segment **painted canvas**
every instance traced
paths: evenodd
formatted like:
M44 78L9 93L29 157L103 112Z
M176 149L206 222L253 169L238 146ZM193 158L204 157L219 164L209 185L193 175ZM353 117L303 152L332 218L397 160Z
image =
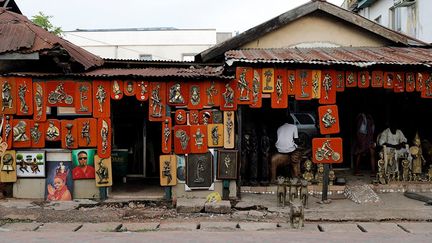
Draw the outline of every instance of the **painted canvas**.
M17 151L16 154L17 173L17 177L46 177L45 168L45 151L41 150L35 150L33 151Z
M94 156L97 150L93 149L79 149L77 150L73 150L72 153L72 159L73 165L72 176L74 180L81 179L95 179Z
M46 192L46 199L49 201L68 201L72 200L73 191L72 168L72 161L48 161L47 164L47 169Z

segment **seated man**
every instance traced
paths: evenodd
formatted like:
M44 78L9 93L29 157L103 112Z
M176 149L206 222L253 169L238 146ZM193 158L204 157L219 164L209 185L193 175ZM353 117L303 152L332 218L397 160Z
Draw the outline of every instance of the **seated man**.
M278 165L285 164L292 163L292 173L294 178L300 176L300 164L301 156L299 151L297 151L297 146L295 142L298 138L298 132L297 128L294 124L292 117L288 114L287 122L278 128L277 133L277 139L276 146L278 153L272 156L271 161L271 176L273 183L276 178L276 172Z
M399 174L399 159L404 158L408 151L406 148L406 144L407 140L402 131L398 129L394 123L391 123L389 128L385 129L382 133L378 135L378 145L383 147L384 160L385 164L384 167L386 175L391 177L394 181Z

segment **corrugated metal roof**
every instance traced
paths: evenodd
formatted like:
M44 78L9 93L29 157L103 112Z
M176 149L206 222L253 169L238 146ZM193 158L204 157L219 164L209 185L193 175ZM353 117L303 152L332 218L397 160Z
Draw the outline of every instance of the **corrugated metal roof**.
M332 64L345 64L363 67L379 64L398 65L420 65L430 67L432 66L432 49L407 47L338 47L334 48L297 48L275 49L252 49L230 50L225 53L225 60L228 65L232 65L235 62L258 63L288 63L311 64L331 65Z
M27 53L31 53L58 48L60 46L71 56L73 60L81 64L86 69L93 67L103 65L103 59L57 36L32 23L31 21L24 16L8 11L4 8L0 8L0 53L8 53L12 52Z

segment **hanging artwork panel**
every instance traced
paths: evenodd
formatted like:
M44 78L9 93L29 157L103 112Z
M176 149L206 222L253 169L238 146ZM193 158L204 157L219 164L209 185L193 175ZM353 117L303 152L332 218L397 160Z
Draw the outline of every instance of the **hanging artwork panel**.
M47 123L42 123L34 121L34 122L31 123L30 133L31 137L31 147L36 148L44 148L45 146L45 124Z
M346 71L345 76L346 80L345 87L357 87L357 79L358 77L357 72L353 71Z
M237 108L237 99L235 99L235 92L234 90L236 86L235 83L237 81L233 80L232 81L225 83L223 88L222 89L222 101L220 106L220 110L225 111L231 110L236 110Z
M394 84L393 88L395 93L397 93L404 92L405 88L405 74L402 72L395 72L394 75Z
M338 111L338 107L335 105L328 105L326 106L321 106L318 108L319 120L320 134L326 135L329 134L336 134L340 132L339 121Z
M73 190L72 169L72 161L48 161L47 164L46 194L46 201L72 201Z
M190 134L190 126L184 125L176 125L178 126L174 126L174 150L175 154L185 154L190 153L190 147L189 143L191 139Z
M203 110L199 112L199 124L202 125L207 125L211 123L212 123L212 111L210 110Z
M33 82L33 112L33 120L37 122L41 122L46 121L46 111L47 103L46 94L47 96L46 89L46 83L44 82Z
M189 91L188 106L187 104L188 109L202 109L204 104L204 97L205 97L203 92L205 92L203 88L204 86L199 82L194 82L189 84Z
M271 95L271 107L274 108L287 108L288 106L288 91L287 93L288 87L288 83L286 70L282 69L275 69L275 86L274 91Z
M120 100L123 98L124 82L120 80L112 80L110 86L111 84L111 90L110 95L111 93L111 99L116 100Z
M424 98L432 98L432 75L425 75L424 77L423 75L424 81L424 86L421 93L421 97Z
M111 138L112 140L111 120L108 118L100 118L98 119L97 136L98 137L97 144L97 155L101 158L109 158L111 155L111 143L112 145Z
M2 141L3 141L7 144L9 149L12 148L13 140L13 116L11 115L4 115L3 118L2 137Z
M358 87L361 88L368 88L370 85L369 72L367 71L359 71L358 74Z
M372 71L372 81L371 86L375 88L379 88L383 87L384 77L384 73L381 71Z
M311 100L312 98L312 71L310 70L296 70L296 80L298 80L298 85L294 88L296 88L296 92L295 99L298 100Z
M336 102L336 84L335 86L336 75L335 71L331 70L323 70L321 74L321 79L322 77L321 84L321 95L319 101L320 104L335 104Z
M167 101L169 105L180 106L186 106L188 103L189 91L187 83L178 81L176 82L168 82L167 85Z
M312 147L313 159L312 159L314 163L343 163L343 159L342 138L313 138L312 141Z
M31 151L16 151L16 161L17 165L16 169L18 178L34 178L32 177L44 178L46 175L45 171L46 155L44 150L33 150Z
M30 78L16 78L17 92L17 108L16 115L26 116L34 114L33 113L33 90L32 79Z
M106 118L110 117L110 82L106 81L93 81L93 112L93 116L96 118Z
M149 99L149 120L152 121L163 121L165 116L166 110L166 83L158 82L152 82L150 86L151 93Z
M265 93L270 93L274 92L274 84L275 76L274 69L272 68L263 68L262 71L262 92Z
M17 93L16 78L10 77L2 77L0 82L1 86L2 93L1 98L1 113L4 114L14 114L16 113L17 105Z
M343 92L345 88L345 72L343 71L336 71L336 82L335 80L336 84L335 85L337 93L338 92Z
M203 154L190 154L187 156L187 160L186 167L187 165L186 185L188 189L210 189L213 185L213 163L212 154L210 152Z
M16 152L13 150L7 150L4 154L0 154L1 155L0 162L0 182L5 183L17 182L17 175L16 158L15 160Z
M85 179L94 179L95 177L94 157L96 151L93 149L78 149L72 151L72 161L73 165L72 176L74 180Z
M90 82L77 82L75 88L75 112L78 114L88 114L88 115L92 114L93 108L94 95L93 94L92 83ZM98 106L94 106L97 107L98 109Z
M319 99L321 94L321 71L319 70L312 70L312 98L315 99Z
M31 140L30 129L32 122L32 120L18 119L14 119L13 122L12 134L13 136L13 147L20 148L27 148L31 147Z
M429 78L429 74L426 72L417 72L416 75L416 91L421 92L424 90L425 85L425 80L428 80Z
M205 125L195 125L190 127L190 133L191 137L190 142L191 153L205 153L208 151L207 142L207 126Z
M53 107L57 106L62 107L74 107L75 97L74 99L75 89L75 82L73 81L48 81L47 83L46 81L47 97L47 105Z
M134 96L136 95L137 85L135 81L131 80L128 80L123 82L124 87L123 91L124 95L129 96Z
M211 107L216 106L220 106L221 98L221 87L222 83L219 81L211 80L212 81L207 81L204 83L205 93L204 105L207 106Z
M212 123L215 124L222 124L223 122L223 112L219 110L213 110L212 113Z
M137 81L137 90L135 95L138 101L144 101L148 100L149 92L149 83L146 81Z
M172 148L172 122L170 117L165 117L164 121L162 123L162 153L170 153Z
M77 139L78 129L75 120L61 120L61 144L62 148L69 149L79 148L78 147L78 137Z
M197 110L190 110L189 113L189 124L192 125L198 125L199 123L199 111Z
M415 74L412 72L410 72L405 74L405 90L408 92L414 92L416 87L415 86L416 83L415 78Z
M218 156L217 177L215 177L219 180L236 180L237 178L238 164L238 151L236 150L218 150Z
M295 95L296 87L297 86L296 81L296 71L294 70L288 70L287 73L288 84L288 88L287 91L288 95Z
M79 118L75 120L77 124L77 128L78 144L79 147L97 147L97 141L98 137L97 128L97 119L93 118Z
M159 160L160 164L160 185L163 186L175 186L177 183L177 156L175 155L161 155Z
M187 120L187 115L185 110L181 109L180 110L176 110L175 115L175 121L177 125L181 125L186 124Z
M252 91L253 73L253 69L251 68L241 67L237 67L236 70L236 81L235 96L237 99L237 103L240 104L252 104Z
M384 72L384 80L383 87L387 89L393 89L394 77L394 73L392 72Z
M113 179L112 176L112 162L111 157L103 158L98 155L94 155L95 167L95 171L96 177L95 175L96 185L98 187L108 187L112 186Z
M209 124L207 127L207 135L208 147L223 147L224 143L224 128L223 124Z
M262 85L262 69L255 69L257 68L253 69L252 92L252 101L250 105L251 108L261 108L262 106L262 93L261 89Z
M235 146L235 121L234 119L235 115L234 111L225 111L224 114L224 130L223 128L224 134L223 136L224 140L224 148L229 149L233 149Z
M46 130L45 131L45 137L46 141L51 141L49 142L56 141L60 141L61 139L61 125L60 120L50 119L48 119L44 127L45 127Z

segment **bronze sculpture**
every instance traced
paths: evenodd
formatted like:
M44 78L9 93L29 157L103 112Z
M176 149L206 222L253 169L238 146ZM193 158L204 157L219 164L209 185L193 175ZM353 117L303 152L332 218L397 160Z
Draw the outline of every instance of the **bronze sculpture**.
M90 132L90 122L88 121L84 121L82 125L83 125L81 131L81 138L85 139L86 141L87 146L90 145L91 141Z
M186 150L188 145L189 140L190 138L184 130L180 129L178 130L177 130L175 135L180 141L181 146L183 150Z
M4 129L5 140L7 143L11 130L12 132L12 127L10 119L11 117L8 115L6 115L5 120L6 124L5 122L5 131Z
M7 80L5 80L2 86L2 111L3 111L7 108L12 108L12 102L13 102L11 89L13 88Z
M194 106L199 105L200 101L201 101L200 98L200 87L196 85L194 85L191 87L190 96L190 101Z
M233 108L234 106L234 91L230 86L228 82L225 86L225 92L222 94L225 102L224 107L227 108Z
M344 75L342 73L338 73L337 76L337 83L336 88L340 89L344 87Z
M104 120L102 120L102 127L100 133L102 140L102 153L105 154L108 148L108 140L109 130L108 123Z
M198 160L197 163L196 168L196 172L195 176L196 176L194 180L195 183L203 183L205 180L202 174L203 174L205 170L205 166L203 161L202 160Z
M65 137L65 143L67 148L69 148L73 147L74 143L74 138L72 134L72 130L73 124L71 123L67 123L69 124L66 124L67 133Z
M53 121L49 121L48 126L46 133L46 139L49 141L53 141L57 139L60 135L60 129L55 126Z
M52 104L53 105L55 104L64 102L64 103L69 105L73 103L73 97L65 92L63 84L63 82L60 82L55 89L48 94L48 103Z
M288 80L290 84L290 92L293 92L294 90L295 79L295 75L294 73L290 73L288 77Z
M35 112L35 120L40 120L43 114L43 94L43 90L42 86L38 83L36 81L35 86L35 90L34 99L36 111Z
M307 93L306 94L305 89L308 85L308 83L306 79L307 75L307 72L303 70L303 71L300 72L300 76L301 80L300 79L301 91L301 95L299 95L303 98L305 98L309 97L309 93Z
M148 86L144 81L140 81L138 84L138 87L140 87L140 97L143 101L145 97L145 95L146 95L148 91L147 90L147 86Z
M25 121L21 120L13 128L13 141L16 142L21 142L28 141L29 139L26 133L26 130L27 124Z
M260 76L257 70L254 70L254 76L252 84L252 96L253 102L254 104L258 102L259 95L260 91Z
M196 132L193 136L195 139L195 144L198 148L199 149L200 149L202 145L203 147L203 140L205 136L200 130L200 128L198 128Z
M27 86L25 81L24 83L20 84L18 90L18 96L20 100L20 111L23 113L28 113L29 108L27 104L26 103L25 96L28 91Z
M82 112L87 112L89 110L87 106L84 105L84 101L88 99L88 96L87 98L86 93L89 89L89 87L88 86L84 84L80 84L79 88L80 96L80 106L79 111Z
M96 98L98 102L99 106L98 111L102 113L103 112L103 108L105 101L107 97L107 93L104 88L103 85L98 85L97 91L96 94Z
M219 130L218 126L214 126L211 131L212 141L214 145L218 145L219 143L219 139L221 136L221 134L219 134Z
M270 86L270 83L273 76L273 71L269 69L268 69L264 72L265 80L265 87L262 89L267 90L272 90L272 86Z
M227 133L228 137L227 135L227 142L229 143L231 140L232 132L234 123L233 122L232 118L233 112L227 112L226 115L227 113L228 120L226 125Z
M282 77L283 76L279 75L278 74L276 84L276 86L275 90L276 88L277 101L278 105L281 101L282 99L283 90L282 83Z
M245 68L243 68L238 81L237 80L238 85L237 89L239 90L239 100L243 101L247 101L251 98L249 98L249 94L250 90L248 85L249 85L248 81L246 79L246 75L247 69Z
M109 171L108 167L105 166L103 162L104 159L100 159L98 163L99 165L99 167L97 171L96 172L97 175L99 180L98 181L97 183L100 184L108 184L109 182Z
M323 80L324 97L325 100L328 100L329 98L329 91L331 90L333 83L333 81L329 73L326 73Z
M169 102L173 104L181 104L185 102L184 98L181 93L181 87L180 83L175 83L177 84L172 85L169 90Z
M312 79L312 85L313 97L320 97L319 89L320 87L320 78L318 72L315 72L315 73Z
M323 115L322 119L321 119L323 123L325 128L329 128L334 124L336 123L336 119L335 118L332 114L332 110L331 109L327 109L326 113Z
M166 177L167 177L167 184L170 184L171 180L172 182L171 166L170 161L166 160L164 161L163 170L163 176Z
M165 119L164 124L165 122L164 133L164 144L165 150L168 150L168 141L170 137L171 133L171 128L169 126L169 120L167 119Z
M218 90L217 90L215 85L215 81L211 81L210 87L206 89L206 92L208 104L206 104L210 106L214 105L214 96L218 94Z
M120 97L121 92L120 87L117 80L114 80L113 83L112 87L112 91L114 95L115 98L117 99L121 98Z
M151 99L151 103L150 104L152 108L152 112L151 116L154 117L161 117L162 115L162 110L163 106L162 101L160 95L160 86L161 85L157 84L156 85L152 91Z
M32 139L34 143L38 143L42 135L42 133L39 129L39 125L38 123L34 123L34 125L30 130L30 134Z
M304 162L305 171L302 176L304 180L308 181L306 182L311 182L314 178L313 172L312 169L312 161L308 159Z

